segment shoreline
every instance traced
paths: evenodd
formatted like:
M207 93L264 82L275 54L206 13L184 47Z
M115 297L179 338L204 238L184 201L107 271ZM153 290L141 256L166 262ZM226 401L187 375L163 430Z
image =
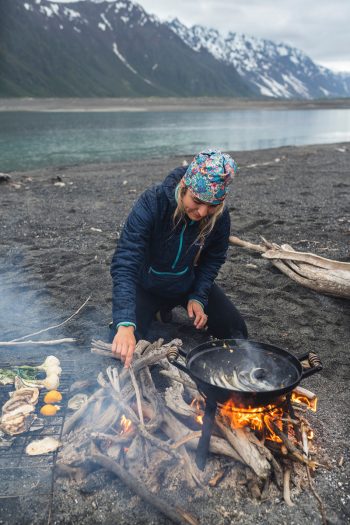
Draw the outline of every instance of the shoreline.
M104 161L84 162L68 164L49 165L23 170L16 169L9 171L4 171L0 172L5 175L16 176L35 176L46 173L54 175L58 172L66 171L79 172L84 169L88 170L99 169L108 171L112 169L118 169L119 166L126 166L131 163L137 166L147 163L162 163L167 164L171 161L181 163L185 160L189 161L194 156L195 152L188 154L179 154L160 156L153 156L146 158L142 156L138 159L134 157L131 159L112 160L108 162ZM296 150L304 148L317 148L328 147L336 151L343 152L350 151L350 141L340 142L322 143L299 145L287 145L281 146L247 150L234 151L228 152L234 157L238 155L243 157L261 152L262 156L265 156L265 153L278 152L286 153L290 150ZM240 168L245 166L240 164ZM259 163L255 164L258 168Z
M122 112L199 111L257 110L301 110L324 109L350 109L350 98L338 99L298 100L270 100L209 97L202 97L182 98L174 97L164 98L160 97L138 98L61 98L38 98L26 97L24 98L0 98L0 112L99 112Z

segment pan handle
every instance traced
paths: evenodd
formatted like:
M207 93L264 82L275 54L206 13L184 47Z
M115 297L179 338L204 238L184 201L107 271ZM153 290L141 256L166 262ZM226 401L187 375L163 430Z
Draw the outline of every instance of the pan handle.
M188 354L188 351L185 351L183 348L179 347L173 347L168 351L168 355L167 355L169 362L173 362L173 360L176 360L179 355L186 359Z
M302 374L301 379L303 379L312 375L317 372L321 371L323 369L323 365L320 358L319 357L316 353L312 352L308 352L298 357L298 360L301 362L307 359L310 365L310 368L302 368Z
M188 351L185 351L182 347L178 347L178 352L182 357L187 358Z
M175 366L180 370L184 372L188 375L193 379L193 377L191 373L188 369L188 368L178 361L177 360L179 353L183 356L187 357L186 356L186 352L182 351L178 348L175 352L169 352L167 356L169 362Z

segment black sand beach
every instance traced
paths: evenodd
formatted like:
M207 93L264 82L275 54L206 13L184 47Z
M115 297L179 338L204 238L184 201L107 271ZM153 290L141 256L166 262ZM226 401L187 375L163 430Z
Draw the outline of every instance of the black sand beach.
M66 167L21 173L11 173L11 180L0 184L1 234L0 243L0 283L1 287L0 340L6 341L58 323L67 318L91 295L88 306L68 324L41 336L46 338L75 337L78 343L57 347L0 347L1 362L39 361L52 352L69 365L69 370L62 367L67 381L94 376L111 364L110 360L89 354L91 337L107 340L111 306L111 284L109 266L115 243L130 208L140 192L150 185L161 181L172 168L183 163L184 157L164 160ZM315 432L316 443L330 457L331 470L318 469L315 478L316 489L324 501L330 524L350 523L349 368L350 302L318 294L293 282L257 254L232 246L218 281L242 312L248 324L250 339L275 344L296 355L315 350L323 360L324 370L304 381L302 385L316 393L319 399L318 412L309 416ZM291 244L295 249L312 252L331 259L349 261L350 221L350 143L317 146L291 147L245 152L231 152L241 169L232 186L228 204L231 216L232 234L254 243L260 242L260 234L272 242ZM201 525L234 523L249 524L320 524L321 518L316 501L308 489L298 496L294 507L288 508L279 497L270 502L258 504L235 488L222 484L212 490L210 499L198 492L169 495L199 517ZM83 491L76 485L61 481L55 483L51 523L108 524L166 524L164 519L125 489L119 481L109 476L102 491L97 487ZM0 523L47 523L47 499L34 491L31 497L0 500ZM195 333L182 311L176 311L172 325L155 323L148 339L181 337L187 349L206 339L205 333Z

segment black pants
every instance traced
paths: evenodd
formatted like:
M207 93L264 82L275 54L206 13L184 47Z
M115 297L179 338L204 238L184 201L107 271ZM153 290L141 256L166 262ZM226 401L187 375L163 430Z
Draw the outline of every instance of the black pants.
M208 299L208 304L204 312L208 315L208 321L207 325L209 334L219 339L240 338L247 338L248 334L246 325L240 313L231 301L219 286L214 283L211 289ZM167 311L171 310L177 306L182 306L187 309L188 298L187 294L173 298L165 298L151 293L138 286L136 300L136 316L137 320L136 339L145 338L151 323L155 316L156 312L162 310Z

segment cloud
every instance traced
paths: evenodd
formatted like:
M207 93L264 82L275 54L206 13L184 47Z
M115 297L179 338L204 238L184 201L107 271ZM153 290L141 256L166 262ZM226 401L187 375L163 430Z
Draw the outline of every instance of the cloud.
M182 23L188 26L197 24L218 29L224 35L231 31L271 40L277 43L282 42L301 50L317 63L332 65L339 70L345 67L350 71L349 59L350 39L349 23L350 17L350 0L279 0L198 0L191 2L183 0L140 0L138 2L148 13L157 15L161 20L177 17ZM51 0L51 1L72 3L77 0ZM99 2L105 0L85 0Z
M155 14L162 19L176 17L186 25L198 24L215 28L224 34L230 31L284 43L300 49L317 62L344 62L349 60L350 38L349 24L350 14L350 2L346 0L293 0L234 0L199 0L190 3L186 0L142 0L138 2L147 12Z

